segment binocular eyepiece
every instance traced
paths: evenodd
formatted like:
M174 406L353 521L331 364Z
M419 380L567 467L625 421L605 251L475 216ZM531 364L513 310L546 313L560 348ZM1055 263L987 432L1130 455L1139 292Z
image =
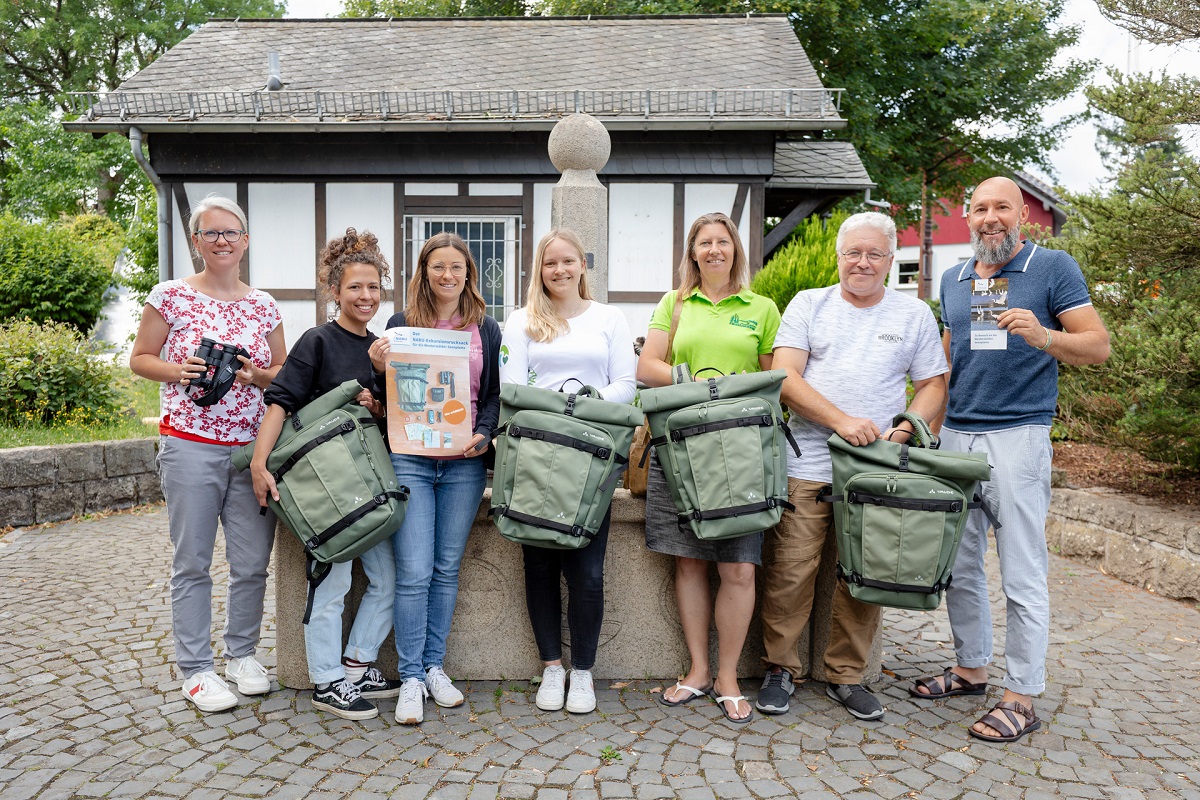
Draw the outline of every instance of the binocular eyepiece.
M238 356L250 357L250 353L240 346L222 343L204 336L194 354L205 362L206 370L202 375L191 380L184 391L197 406L209 406L219 402L232 386L236 378L236 373L241 367Z

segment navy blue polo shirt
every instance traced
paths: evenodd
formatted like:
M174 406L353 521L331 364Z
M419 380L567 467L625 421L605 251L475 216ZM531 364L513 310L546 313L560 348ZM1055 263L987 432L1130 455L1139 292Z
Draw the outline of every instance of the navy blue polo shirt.
M961 431L979 433L1030 425L1050 425L1055 412L1058 389L1058 360L1024 341L1020 336L1008 334L1007 350L972 350L970 344L970 297L974 279L979 279L973 258L944 272L940 284L941 315L950 339L950 382L946 426ZM1066 252L1046 249L1024 240L1022 249L992 277L1008 279L1008 307L1031 309L1044 327L1060 331L1059 315L1076 308L1092 305L1086 283L1078 263Z

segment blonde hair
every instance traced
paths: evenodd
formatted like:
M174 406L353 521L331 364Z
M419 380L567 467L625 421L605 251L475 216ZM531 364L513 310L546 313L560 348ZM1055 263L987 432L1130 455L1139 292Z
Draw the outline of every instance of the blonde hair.
M580 297L585 300L592 300L587 277L585 248L576 232L566 228L553 229L540 240L536 248L526 300L526 311L527 315L526 334L533 340L539 342L549 342L569 331L569 324L559 313L550 299L542 277L542 265L546 249L554 240L561 240L576 250L579 257L581 271L578 289Z
M678 268L679 286L676 299L677 304L683 302L701 283L699 266L694 256L696 239L701 228L709 224L720 224L725 227L734 246L734 263L730 271L728 284L736 294L749 283L749 266L746 254L735 224L725 213L715 212L698 217L692 224L686 239L686 247Z
M486 315L486 304L478 288L479 278L476 263L465 241L455 233L442 231L429 238L420 251L417 267L408 286L408 303L405 309L405 321L407 326L433 328L438 320L437 304L428 280L428 263L433 250L445 247L452 247L465 257L466 267L463 290L460 296L457 312L461 319L458 329L480 324Z

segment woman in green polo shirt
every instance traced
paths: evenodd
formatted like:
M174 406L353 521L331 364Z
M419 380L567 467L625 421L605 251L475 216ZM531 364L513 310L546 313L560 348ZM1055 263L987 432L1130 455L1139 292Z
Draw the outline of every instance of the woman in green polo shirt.
M685 254L679 266L679 289L665 294L654 312L638 364L637 379L651 388L669 385L673 365L687 363L693 375L712 368L725 375L769 369L780 315L774 302L748 290L749 265L734 223L723 213L701 215L690 227ZM647 486L646 535L648 549L675 556L677 603L691 663L687 676L660 695L660 703L673 707L710 694L719 698L718 706L731 722L749 722L753 708L741 693L737 680L737 666L753 611L755 596L755 568L761 561L762 532L720 541L700 541L686 525L679 525L661 467L652 454ZM709 628L715 615L718 638L718 665L714 675L709 662ZM709 591L708 562L717 562L720 585L714 602Z

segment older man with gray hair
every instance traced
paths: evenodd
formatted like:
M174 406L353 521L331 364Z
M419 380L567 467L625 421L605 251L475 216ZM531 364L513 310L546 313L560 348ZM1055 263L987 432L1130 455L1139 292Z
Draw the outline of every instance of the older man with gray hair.
M837 239L839 284L801 292L788 304L775 343L773 367L787 370L781 398L792 411L790 426L802 451L798 458L788 451L789 499L796 509L787 512L766 541L774 556L767 569L762 613L767 670L755 707L767 714L787 713L794 677L801 668L797 646L811 614L817 570L825 541L834 536L833 505L815 501L833 477L827 439L835 432L855 446L864 446L883 436L905 441L912 428L907 422L890 429L891 420L906 408L906 377L911 377L916 392L908 408L927 419L937 418L945 403L947 366L934 317L925 302L884 287L896 252L896 224L884 214L871 212L852 215L840 227ZM880 607L859 602L838 582L833 600L830 640L824 658L829 695L861 720L877 720L885 713L879 701L863 686L866 661L881 618Z

